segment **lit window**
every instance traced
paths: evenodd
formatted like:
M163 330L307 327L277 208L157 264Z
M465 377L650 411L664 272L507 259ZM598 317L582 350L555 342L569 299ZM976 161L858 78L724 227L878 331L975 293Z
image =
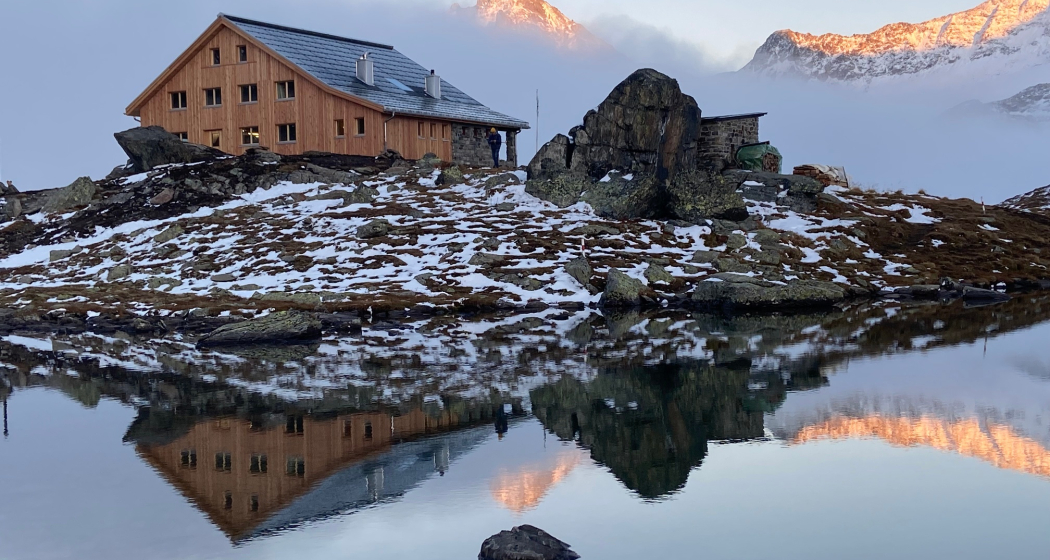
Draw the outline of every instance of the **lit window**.
M243 104L254 103L258 102L258 88L256 84L240 85L241 103Z
M221 88L210 88L205 90L205 106L210 107L217 107L222 105L222 101Z
M335 122L336 137L341 138L345 137L345 123L344 119L336 119Z
M247 47L244 45L240 45L237 47L238 51L238 61L241 63L247 63L248 59Z
M363 117L355 118L356 131L356 135L361 136L365 136L365 120Z
M296 124L292 123L293 124L284 124L278 125L278 143L293 143L297 141L296 128Z
M253 454L250 461L250 473L259 474L267 473L268 469L268 460L267 455Z
M289 100L295 98L295 81L283 81L281 82L277 82L277 100Z
M183 142L188 142L188 133L186 132L176 132L175 135L176 136Z
M175 110L186 109L187 107L187 94L184 90L179 92L173 92L170 94L171 98L171 109Z
M258 145L260 142L260 134L258 125L251 127L245 127L241 128L242 140L242 145L251 146Z
M294 476L303 477L305 474L305 460L301 457L290 457L287 459L286 470L286 474L289 476Z
M221 148L221 131L214 130L212 131L206 131L206 135L209 139L211 147L216 148Z
M221 60L220 49L216 48L211 49L211 53L212 63L213 66L217 66L221 64Z

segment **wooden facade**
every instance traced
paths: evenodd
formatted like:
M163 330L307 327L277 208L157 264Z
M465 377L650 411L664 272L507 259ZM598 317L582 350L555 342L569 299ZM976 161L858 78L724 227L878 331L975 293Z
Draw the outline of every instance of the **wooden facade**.
M310 150L373 157L389 147L410 160L432 152L445 161L452 161L452 122L400 116L390 117L381 106L334 89L302 71L275 52L220 18L141 95L127 108L127 115L139 118L142 126L160 126L194 143L213 146L214 133L218 135L218 149L237 156L249 148L263 147L283 155L301 154ZM278 99L278 83L294 82L294 99ZM282 142L279 132L281 125L295 125L295 141ZM242 103L241 86L255 86L257 99ZM217 88L221 93L221 104L207 107L207 91ZM242 136L257 129L257 143L244 143ZM172 95L185 92L185 108L172 101Z

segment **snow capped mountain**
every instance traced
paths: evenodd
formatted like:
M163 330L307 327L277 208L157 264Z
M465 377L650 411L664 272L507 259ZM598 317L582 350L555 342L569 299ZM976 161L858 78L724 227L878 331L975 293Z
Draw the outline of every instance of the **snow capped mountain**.
M585 28L565 15L555 7L544 0L478 0L477 6L464 8L455 3L452 8L453 13L462 14L473 14L479 22L485 25L497 25L509 28L540 32L560 47L577 50L602 50L611 48L603 41L592 34Z
M1050 0L988 0L975 8L918 24L900 23L888 25L869 34L847 36L828 34L819 36L787 30L775 32L760 48L744 70L771 75L795 75L824 80L851 82L870 82L881 78L957 71L985 75L1011 70L1021 70L1050 62Z
M988 103L983 103L979 101L968 101L957 106L947 112L949 116L965 117L1002 115L1030 121L1050 121L1050 84L1045 83L1032 86L1009 98Z

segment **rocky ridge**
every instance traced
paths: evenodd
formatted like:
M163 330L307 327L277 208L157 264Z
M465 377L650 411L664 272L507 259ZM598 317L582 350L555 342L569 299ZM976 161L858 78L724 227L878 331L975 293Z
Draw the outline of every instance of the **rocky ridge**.
M557 8L544 0L479 0L474 7L461 7L458 3L452 6L453 15L470 15L483 25L496 25L506 28L539 32L561 48L587 51L612 50L609 45L594 35L584 27L564 14Z
M793 75L824 80L851 82L869 82L887 77L927 74L962 67L981 67L997 74L1007 68L1023 68L1045 63L1050 57L1050 17L1047 13L1048 0L989 0L972 9L916 24L898 23L885 26L872 33L848 36L828 34L818 36L787 30L778 31L770 36L743 70L770 75Z

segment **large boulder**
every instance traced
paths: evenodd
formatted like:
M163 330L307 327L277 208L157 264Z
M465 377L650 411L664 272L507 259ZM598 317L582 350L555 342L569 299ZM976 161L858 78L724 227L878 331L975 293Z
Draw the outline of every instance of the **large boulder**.
M690 298L693 305L701 309L735 311L758 310L758 311L831 306L845 300L849 291L844 286L829 282L802 280L795 280L782 285L739 274L723 273L699 283Z
M668 211L679 219L699 223L709 218L736 221L742 221L748 217L747 204L743 198L737 191L740 183L725 176L698 170L680 172L672 177L666 189Z
M80 177L68 186L54 191L47 197L43 205L43 211L47 213L56 213L88 205L93 199L98 190L94 182L88 177Z
M563 134L558 134L538 151L527 167L527 175L529 180L547 180L565 172L568 168L572 151L571 140Z
M600 301L600 305L605 308L632 307L638 307L641 302L641 293L645 287L641 281L631 277L617 269L611 268L608 275L605 290Z
M587 176L564 172L559 175L544 179L529 180L526 184L526 193L554 204L560 208L565 208L579 202L581 195L594 184Z
M575 128L570 132L573 142L570 169L598 178L615 169L639 173L652 173L662 182L679 170L696 168L697 162L697 140L699 136L701 112L695 100L682 92L677 81L652 69L642 69L635 72L617 86L599 106L585 115L583 125Z
M597 215L612 219L620 220L657 218L665 215L660 183L656 177L651 174L622 176L614 172L610 172L607 177L593 183L580 198L591 205Z
M531 525L523 525L508 531L503 531L485 540L478 556L478 560L576 560L581 557L570 549L570 545Z
M203 347L229 345L241 345L261 343L280 343L292 341L312 340L320 337L322 330L322 323L316 316L301 311L291 310L290 311L276 312L261 318L223 326L205 336L198 341L198 345Z
M219 150L201 145L187 143L159 126L135 128L114 134L116 140L129 158L128 174L142 173L163 165L182 163L193 163L212 160L227 155Z

